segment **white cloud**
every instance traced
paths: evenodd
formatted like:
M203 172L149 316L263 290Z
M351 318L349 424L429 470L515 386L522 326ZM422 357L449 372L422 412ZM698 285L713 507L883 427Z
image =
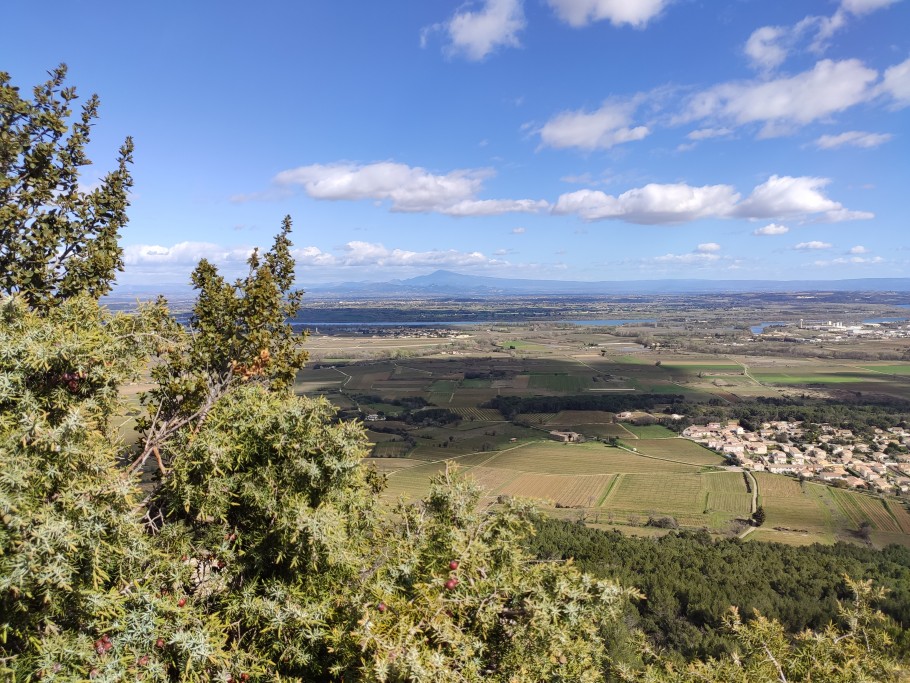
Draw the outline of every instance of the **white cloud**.
M523 234L526 232L526 228L522 227L517 227L512 229L512 234Z
M414 251L396 248L387 248L382 244L363 241L349 241L336 254L324 251L315 246L293 248L292 253L298 267L325 267L329 268L364 267L468 267L506 264L506 262L488 257L479 251L465 252L452 249L444 250ZM211 243L195 242L182 242L169 247L157 245L136 245L125 247L124 260L128 269L146 272L166 268L171 272L185 273L203 258L231 272L242 266L252 251L252 247L227 247Z
M825 267L835 265L839 266L860 265L866 265L882 263L885 259L881 257L873 257L869 258L861 257L856 257L846 258L841 257L829 260L817 260L812 264L819 267Z
M832 247L832 244L820 241L810 241L806 242L802 242L797 244L793 247L796 250L817 250L828 249Z
M704 128L696 130L690 132L686 137L691 140L696 141L727 136L734 132L728 128Z
M703 243L698 245L694 251L697 253L711 253L715 252L720 251L721 247L719 244L711 242L712 243Z
M775 68L785 61L789 51L787 45L791 32L790 28L778 26L764 26L753 31L746 43L744 50L746 54L756 67L767 70Z
M815 141L815 145L820 149L833 149L844 146L850 146L864 148L873 148L891 140L893 136L889 134L872 133L860 131L848 131L835 135L822 135Z
M770 71L781 65L792 53L799 50L801 41L805 38L809 38L808 50L817 53L824 52L835 33L849 25L850 15L860 16L889 6L900 0L844 0L832 16L807 16L792 26L764 26L757 29L751 34L744 47L744 51L754 67L763 71Z
M576 213L583 219L589 221L609 219L617 219L640 224L667 224L687 222L702 218L729 215L739 198L733 187L725 185L695 187L680 183L676 184L652 184L626 191L618 196L612 196L600 191L586 189L561 195L553 209L553 213L562 214Z
M227 248L213 243L203 242L184 241L169 247L158 245L132 245L124 247L124 262L126 266L165 265L194 265L204 258L215 263L244 263L252 251L252 247L239 247Z
M874 214L847 210L841 204L826 197L820 190L831 182L827 178L781 176L773 175L764 183L754 188L749 197L738 205L735 212L737 216L749 218L769 218L790 217L821 214L823 220L834 222L849 220L872 218Z
M859 60L852 59L843 61L821 60L812 69L793 76L761 81L731 82L720 84L693 96L680 120L719 119L739 124L764 123L763 136L777 135L790 127L803 125L849 108L872 98L875 94L872 85L878 78L876 70L865 67Z
M707 265L719 260L720 256L710 253L694 251L687 254L665 254L662 256L656 256L650 260L660 263L672 263L692 266Z
M626 102L606 102L598 109L592 112L582 111L568 111L560 113L548 121L538 131L543 145L555 148L577 148L585 150L608 149L618 144L640 140L647 136L650 131L646 126L632 126L632 116L637 106L637 99Z
M889 95L896 101L895 105L899 108L910 105L910 58L903 62L886 69L881 87L881 91Z
M849 251L850 254L864 254L868 252L867 248L861 245L853 246Z
M751 234L758 236L772 236L785 234L789 232L789 227L782 225L772 223L756 230Z
M501 215L507 213L536 213L549 208L549 203L544 200L532 200L528 199L516 200L503 199L505 200L463 200L453 205L441 207L437 210L444 214L457 217L474 216L486 216Z
M336 264L344 266L413 267L465 267L487 265L496 262L480 252L463 252L455 250L434 250L419 252L396 248L390 249L379 243L372 243L360 241L351 241L344 246L341 255L336 258Z
M421 35L421 45L426 47L427 35L436 30L441 30L448 34L449 43L446 49L450 54L461 55L472 61L480 61L500 47L520 47L518 35L526 26L523 9L522 0L485 0L478 9L464 9L457 12L446 22L425 28Z
M547 0L548 3L563 21L574 27L581 27L593 22L604 20L608 20L615 26L626 24L638 28L643 28L649 22L660 14L665 7L669 4L670 0Z
M862 15L880 9L885 8L899 1L900 0L842 0L841 7L845 10L857 15Z
M518 199L478 200L475 195L482 189L483 181L493 174L487 169L460 169L441 175L431 173L423 168L392 162L378 162L369 164L338 163L325 165L317 164L281 171L273 180L278 187L301 187L311 198L323 200L371 200L391 202L391 210L398 212L437 212L455 216L498 215L512 212L527 213L548 209L547 202L540 200Z
M668 184L652 184L629 190L617 196L609 195L601 191L585 189L561 195L551 211L556 214L576 214L586 221L615 219L638 224L670 224L687 222L704 218L727 218L734 217L751 219L812 216L815 220L834 222L874 217L869 213L849 210L824 195L821 190L830 180L823 178L778 176L774 175L754 189L747 199L740 201L741 196L731 185L717 185L694 187L684 183ZM783 234L782 227L771 225L759 230L755 234Z

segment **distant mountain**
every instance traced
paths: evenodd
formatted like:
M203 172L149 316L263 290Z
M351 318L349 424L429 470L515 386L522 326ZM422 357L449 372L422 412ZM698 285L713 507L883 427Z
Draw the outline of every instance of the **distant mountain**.
M505 295L578 296L586 295L687 294L814 292L910 292L910 278L872 278L816 281L812 280L714 280L680 279L613 281L579 281L516 279L462 274L446 270L438 270L432 273L403 280L393 280L385 282L351 282L306 286L308 294L329 298L333 296L390 297L411 295L449 297L469 296L476 297Z

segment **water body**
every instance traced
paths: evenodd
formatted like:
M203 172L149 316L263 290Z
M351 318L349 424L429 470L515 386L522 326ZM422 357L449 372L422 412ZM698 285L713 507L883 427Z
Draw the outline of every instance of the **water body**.
M754 334L762 334L766 328L771 327L778 327L790 325L791 323L786 322L782 321L771 321L769 322L762 322L750 327L750 331Z
M862 321L863 324L872 324L889 323L906 322L908 318L883 317L878 318L874 318L868 319Z
M379 321L357 322L292 322L293 328L343 327L358 328L419 327L441 327L502 325L557 324L583 326L612 327L633 324L657 323L657 319L626 319L610 320L606 319L584 320L559 320L555 319L544 321L535 320L521 321L444 321Z

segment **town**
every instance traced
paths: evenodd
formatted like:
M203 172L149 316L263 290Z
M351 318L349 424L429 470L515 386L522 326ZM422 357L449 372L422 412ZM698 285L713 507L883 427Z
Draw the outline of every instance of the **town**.
M827 424L811 424L799 422L777 421L761 423L759 431L749 431L733 420L726 424L714 423L689 426L682 432L683 436L721 454L744 469L797 476L802 479L813 479L837 486L868 489L884 493L910 493L910 431L902 427L894 427L887 430L873 427L871 437L862 436L849 429L843 429Z

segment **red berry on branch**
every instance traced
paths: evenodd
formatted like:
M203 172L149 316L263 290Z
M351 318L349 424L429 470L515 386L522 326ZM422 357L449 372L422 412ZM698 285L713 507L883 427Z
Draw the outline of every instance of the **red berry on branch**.
M450 561L449 566L450 570L457 570L459 567L459 563L457 560L454 560Z
M451 578L445 582L445 588L450 591L455 589L459 583L457 579Z
M245 682L249 680L250 678L249 674L244 672L245 673L241 673L240 678L241 681Z
M186 598L180 598L177 603L178 608L179 607L181 607L185 606L186 602Z
M386 612L388 608L387 609L387 605L383 602L380 602L377 607L378 611L382 613Z
M149 661L149 657L146 655L142 655L137 661L138 665L143 667L147 665Z
M166 643L164 639L159 637L156 641L155 645L158 649L162 649L164 648Z

